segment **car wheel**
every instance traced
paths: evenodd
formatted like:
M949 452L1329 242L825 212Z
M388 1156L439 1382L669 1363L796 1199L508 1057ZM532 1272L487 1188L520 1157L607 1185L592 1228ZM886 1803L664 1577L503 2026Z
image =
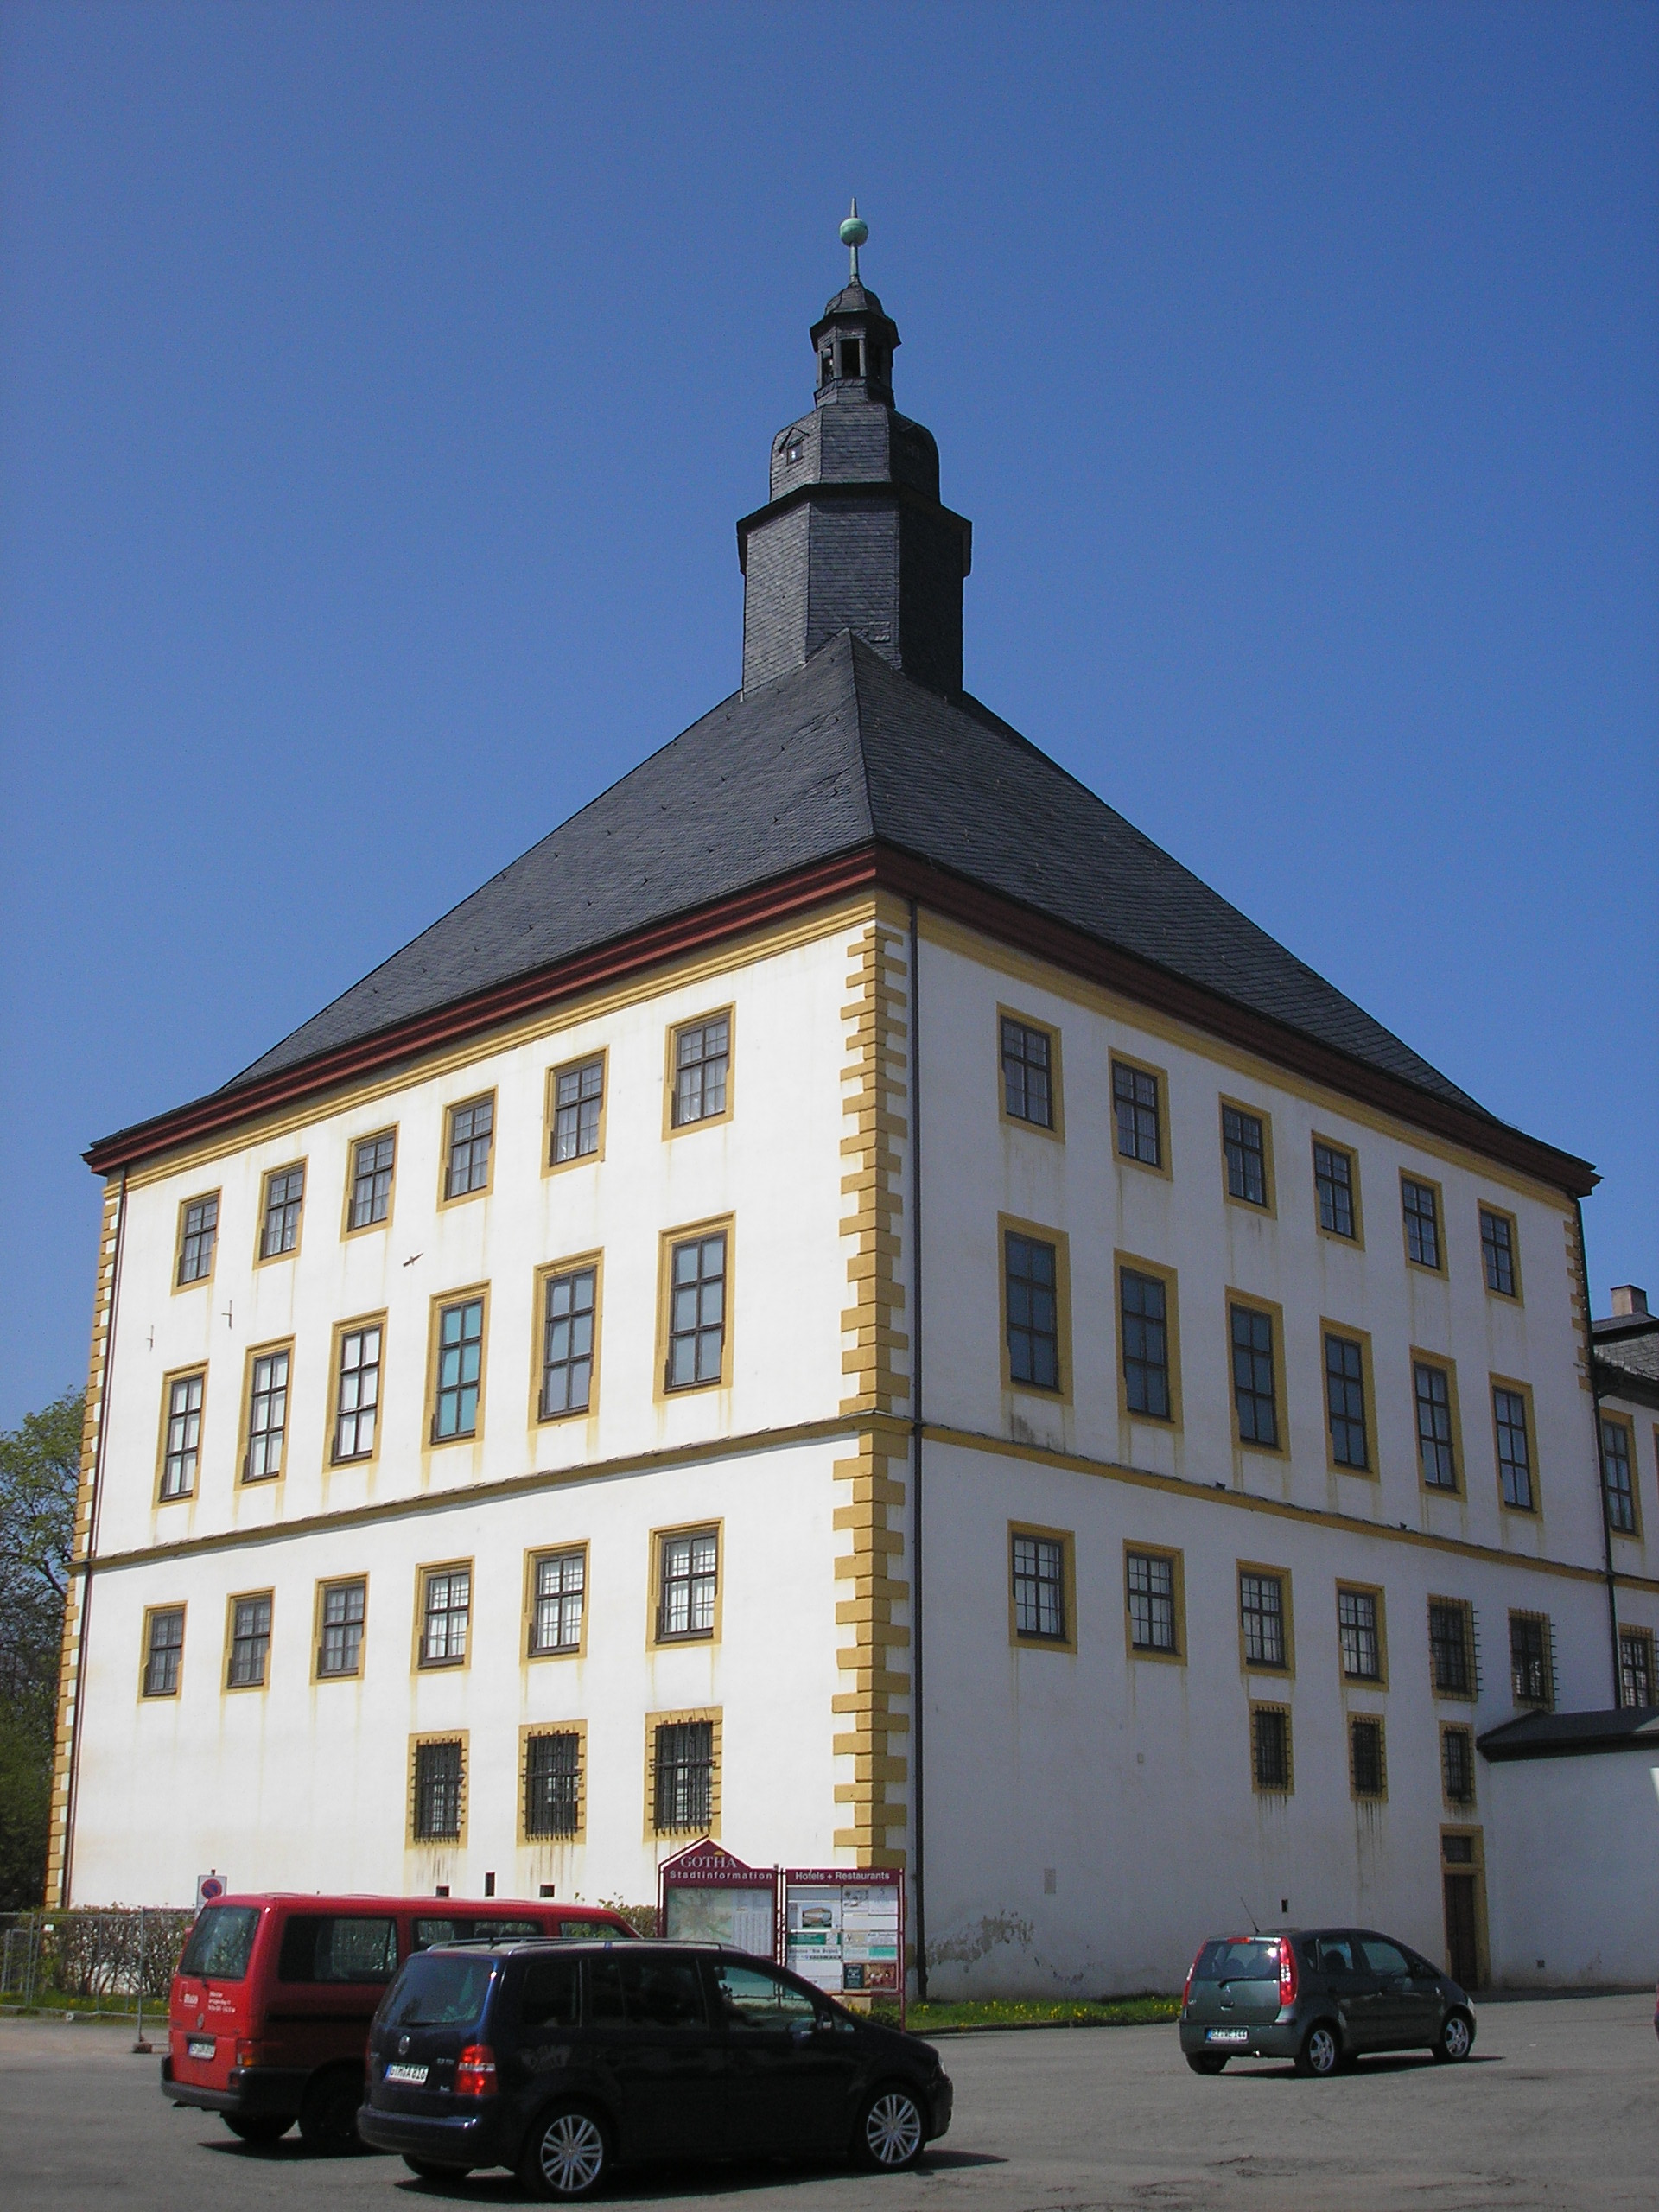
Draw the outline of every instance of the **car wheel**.
M1306 2077L1325 2078L1338 2070L1342 2054L1341 2044L1335 2029L1327 2022L1316 2022L1308 2031L1296 2060L1296 2070Z
M876 2090L862 2107L855 2133L855 2155L860 2164L870 2171L893 2172L906 2171L917 2164L925 2143L925 2122L917 2098L906 2088L891 2084Z
M357 2113L362 2094L361 2078L353 2071L339 2069L315 2076L305 2093L299 2116L300 2133L308 2149L319 2156L343 2156L358 2151L362 2147L357 2129Z
M1460 2011L1454 2011L1447 2014L1433 2047L1433 2058L1440 2063L1458 2063L1468 2058L1474 2040L1474 2025L1469 2015Z
M565 2107L545 2114L532 2126L521 2157L518 2177L527 2190L542 2198L571 2202L592 2196L607 2176L612 2157L606 2129L594 2113L581 2107Z
M1190 2069L1197 2074L1211 2076L1220 2075L1227 2063L1226 2056L1198 2052L1186 2053L1186 2062Z
M469 2166L454 2164L404 2154L404 2162L410 2171L422 2179L438 2181L461 2180L473 2170Z
M280 2139L293 2125L293 2115L274 2114L237 2114L226 2113L220 2115L228 2130L241 2140L253 2145L269 2145Z

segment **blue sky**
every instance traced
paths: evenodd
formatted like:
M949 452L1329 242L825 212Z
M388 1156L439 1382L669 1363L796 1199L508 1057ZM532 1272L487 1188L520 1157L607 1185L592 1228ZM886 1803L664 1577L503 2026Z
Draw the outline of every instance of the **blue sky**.
M808 327L842 273L834 227L853 189L873 228L865 270L901 327L898 399L939 438L945 498L976 523L966 651L969 687L1500 1115L1596 1162L1607 1179L1586 1208L1598 1311L1612 1281L1659 1282L1655 862L1659 493L1659 10L1645 5L685 6L73 4L0 5L0 727L3 745L6 1175L0 1181L0 1425L82 1376L98 1211L88 1141L219 1084L738 683L741 601L732 523L763 498L769 436L810 398Z

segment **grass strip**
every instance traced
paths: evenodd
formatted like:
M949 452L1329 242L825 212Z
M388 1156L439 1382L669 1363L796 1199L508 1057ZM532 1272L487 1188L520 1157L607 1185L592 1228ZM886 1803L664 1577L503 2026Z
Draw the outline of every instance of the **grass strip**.
M993 2029L1139 2025L1175 2019L1179 2011L1179 1999L1173 1996L1144 1994L1097 2000L997 1999L911 2004L906 2024L916 2034L948 2033ZM873 2008L872 2017L887 2024L898 2025L898 2007L885 2005Z

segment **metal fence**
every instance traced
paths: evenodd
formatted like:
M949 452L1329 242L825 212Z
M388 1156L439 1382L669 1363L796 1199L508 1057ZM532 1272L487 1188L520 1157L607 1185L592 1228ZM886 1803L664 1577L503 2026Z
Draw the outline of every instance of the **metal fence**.
M188 1910L120 1907L60 1912L40 1911L0 1915L0 2002L30 2008L110 2011L142 2015L148 2005L165 2009L171 1978L194 1914Z

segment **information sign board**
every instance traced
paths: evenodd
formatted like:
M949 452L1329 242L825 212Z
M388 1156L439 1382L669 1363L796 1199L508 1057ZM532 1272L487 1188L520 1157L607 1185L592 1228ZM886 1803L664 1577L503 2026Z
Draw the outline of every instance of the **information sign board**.
M836 1995L889 1995L903 2005L905 1894L903 1872L898 1869L816 1868L784 1870L785 1964L817 1986Z
M764 1957L776 1957L778 1946L778 1869L751 1867L707 1838L670 1859L659 1866L659 1924L664 1936L674 1940L714 1942Z

